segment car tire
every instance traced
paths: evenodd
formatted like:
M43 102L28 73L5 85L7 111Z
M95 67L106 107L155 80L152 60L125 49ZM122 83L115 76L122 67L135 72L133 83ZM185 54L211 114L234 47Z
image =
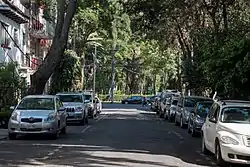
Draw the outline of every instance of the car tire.
M197 137L197 133L192 126L191 135L193 137Z
M10 140L16 140L17 139L17 135L15 134L9 133L8 136Z
M57 140L60 136L60 129L58 128L55 134L52 134L51 137L52 140ZM60 126L59 124L58 127Z
M174 118L175 122L175 125L178 126L179 126L179 122L177 120L175 115L175 120Z
M86 120L85 116L84 114L84 116L80 122L80 125L85 125L85 118Z
M185 125L183 123L183 119L181 115L180 122L180 126L181 128L185 128Z
M127 100L124 104L128 104Z
M62 127L61 134L66 134L67 132L67 127L66 125L63 129Z
M85 117L85 124L88 124L88 117Z
M188 126L187 130L188 128L188 133L191 133L190 124L188 121Z
M206 148L205 141L203 133L202 134L201 138L202 136L202 140L201 144L202 142L202 146L201 150L204 155L208 155L209 154L209 150Z
M221 167L227 167L231 165L227 162L225 161L224 161L221 155L221 151L219 142L220 141L216 140L215 145L215 156L217 165Z

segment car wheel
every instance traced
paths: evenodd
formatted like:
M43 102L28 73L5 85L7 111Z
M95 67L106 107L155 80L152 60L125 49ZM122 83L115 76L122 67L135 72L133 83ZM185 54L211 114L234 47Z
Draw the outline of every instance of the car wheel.
M192 137L196 137L197 136L197 132L195 131L193 127L192 127L191 131L191 135Z
M181 115L180 122L180 127L183 128L184 128L183 119Z
M61 134L66 134L67 132L67 127L66 125L63 129L62 127Z
M128 104L127 100L125 103L126 104Z
M53 139L51 140L55 140L58 139L60 135L60 132L59 127L54 135L53 133L51 137ZM59 126L59 125L58 124L58 126Z
M179 126L179 121L178 123L177 119L175 115L175 125L178 126Z
M10 140L16 140L17 136L16 138L16 134L13 134L9 133L8 136Z
M219 142L220 141L216 140L215 149L215 156L217 165L221 167L228 167L230 164L224 161L221 155L221 151Z
M202 145L201 150L203 154L208 155L209 154L209 150L206 148L204 135L202 133Z
M84 116L80 122L80 125L85 125L85 118L86 120L85 116L84 114Z
M188 133L191 133L190 124L188 121Z
M85 124L88 124L88 117L85 117Z

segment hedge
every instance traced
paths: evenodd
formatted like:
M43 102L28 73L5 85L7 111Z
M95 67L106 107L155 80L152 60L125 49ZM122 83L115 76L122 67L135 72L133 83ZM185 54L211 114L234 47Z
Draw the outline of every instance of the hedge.
M130 96L140 96L149 97L153 95L138 95L140 94L127 95L115 94L114 97L114 101L120 101ZM108 94L106 95L98 95L98 96L102 101L106 101L106 96L107 98Z
M4 129L8 128L8 122L11 115L11 112L8 111L6 112L1 111L0 114L0 128L6 128Z

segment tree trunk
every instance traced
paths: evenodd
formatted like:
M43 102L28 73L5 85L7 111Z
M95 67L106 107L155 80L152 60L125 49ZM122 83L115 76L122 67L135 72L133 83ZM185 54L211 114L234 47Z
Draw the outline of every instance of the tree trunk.
M68 39L68 34L72 19L76 11L77 4L77 0L70 0L68 5L67 3L66 5L66 0L57 0L57 12L58 10L57 22L55 31L55 35L53 39L52 45L45 58L43 62L39 67L37 71L31 76L31 85L28 91L28 94L42 94L44 90L46 83L50 77L53 73L56 67L60 62L62 58L62 55L66 47L66 46Z

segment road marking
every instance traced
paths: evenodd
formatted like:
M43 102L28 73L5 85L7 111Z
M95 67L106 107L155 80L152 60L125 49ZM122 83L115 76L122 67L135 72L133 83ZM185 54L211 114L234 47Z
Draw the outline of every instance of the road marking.
M86 127L82 129L81 133L83 133L87 131L91 126L92 125L87 125Z

